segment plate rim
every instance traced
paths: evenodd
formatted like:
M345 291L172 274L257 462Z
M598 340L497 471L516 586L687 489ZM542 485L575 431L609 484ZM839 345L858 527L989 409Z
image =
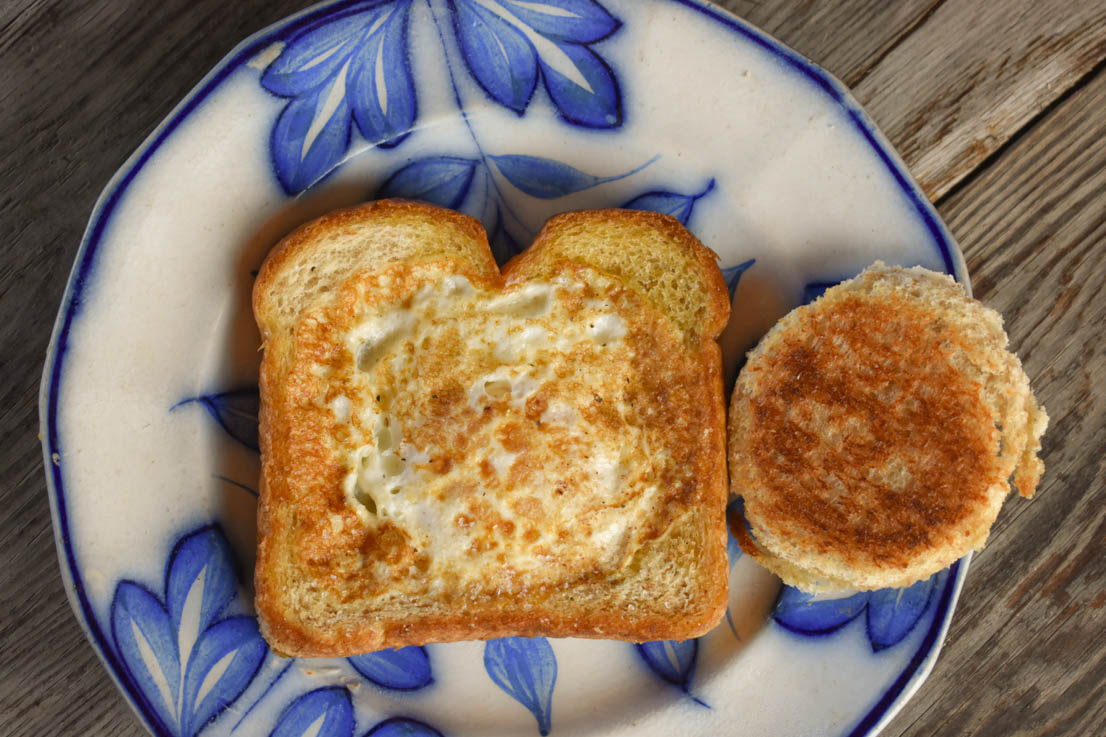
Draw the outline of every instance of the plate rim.
M81 312L82 298L95 270L97 249L120 201L139 172L178 127L231 74L294 27L305 25L318 18L356 4L360 0L323 0L265 26L236 44L169 112L124 161L104 186L92 209L66 283L45 356L39 390L39 424L44 467L56 551L66 596L77 620L112 681L150 734L171 736L161 731L143 694L130 683L95 616L70 538L63 472L63 447L56 422L70 334ZM652 0L677 4L696 12L772 55L807 79L840 107L889 171L936 244L945 269L971 294L971 285L962 252L935 209L911 175L901 157L841 81L821 67L768 34L708 0ZM938 599L930 627L905 668L847 733L848 737L872 736L882 730L928 677L943 646L971 560L970 553L953 565Z

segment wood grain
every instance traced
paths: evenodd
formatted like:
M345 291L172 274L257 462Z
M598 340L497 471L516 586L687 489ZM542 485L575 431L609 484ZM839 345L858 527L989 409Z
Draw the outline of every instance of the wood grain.
M983 3L976 0L946 0L855 85L854 92L899 151L930 198L938 198L985 159L1106 56L1106 0L1082 0L1075 2L1016 0Z
M950 194L940 207L966 251L977 294L1006 314L1011 337L1054 420L1045 446L1048 469L1037 500L1011 502L1001 516L989 547L976 558L948 641L931 678L888 728L887 735L1106 735L1106 620L1106 493L1104 489L1106 325L1106 143L1106 83L1100 68L1106 55L1106 0L981 2L977 0L728 0L722 3L851 83L932 195ZM37 385L50 328L93 200L116 169L191 86L242 38L302 6L293 0L182 0L64 3L59 0L10 0L0 4L0 320L0 590L0 735L141 735L145 733L108 680L66 603L55 556L37 434Z
M962 244L978 297L1003 313L1013 346L1019 352L1038 396L1050 413L1051 425L1044 439L1045 478L1033 501L1011 500L1003 511L986 549L974 559L945 647L930 680L887 730L887 735L1106 735L1106 548L1106 391L1106 289L1106 116L1106 70L1042 119L993 165L941 205L941 213Z
M19 737L44 734L137 736L146 734L110 681L74 619L64 595L55 554L38 437L37 387L50 330L87 218L101 189L131 152L201 77L243 37L299 8L294 0L240 3L125 0L89 3L36 0L0 4L0 277L0 510L0 735Z
M831 2L812 2L808 0L785 0L774 2L759 0L723 0L717 4L779 39L835 75L850 87L856 85L896 46L930 16L943 0L835 0Z

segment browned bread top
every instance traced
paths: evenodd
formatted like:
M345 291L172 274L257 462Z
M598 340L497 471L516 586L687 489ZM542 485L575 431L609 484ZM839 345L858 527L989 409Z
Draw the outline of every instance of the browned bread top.
M1022 495L1031 496L1044 468L1036 454L1048 418L1035 401L1020 362L1009 351L999 315L967 297L951 278L918 268L902 269L877 264L856 278L831 289L815 303L794 310L769 332L749 357L736 385L730 412L729 455L733 491L743 497L752 537L740 530L743 546L789 583L810 590L904 586L927 577L983 544L1013 478Z
M729 320L730 302L725 281L717 265L717 257L674 218L654 212L625 210L567 212L551 218L531 247L512 260L503 271L510 281L539 279L554 273L563 259L586 264L617 277L671 319L689 339L696 342L715 340Z
M261 436L263 464L256 587L262 630L277 651L294 655L342 655L410 644L514 635L585 636L635 640L684 639L709 630L724 612L726 595L724 422L717 332L726 319L725 288L710 253L668 217L622 211L577 212L560 223L595 224L566 236L555 218L528 252L499 274L478 224L456 213L410 202L379 202L328 216L290 235L260 271L253 301L264 341ZM673 272L659 282L631 264L638 243L666 255ZM697 301L666 302L671 278L682 279ZM687 334L687 315L700 314L710 323ZM594 261L580 241L598 232ZM625 230L623 261L613 246Z

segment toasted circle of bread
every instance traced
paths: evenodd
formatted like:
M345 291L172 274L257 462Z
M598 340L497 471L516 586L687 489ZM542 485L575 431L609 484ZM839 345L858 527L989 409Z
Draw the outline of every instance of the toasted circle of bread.
M875 264L857 277L828 290L821 298L786 315L751 352L735 386L730 412L728 449L733 492L742 496L750 531L738 530L741 547L789 584L810 591L903 587L928 577L984 543L1012 481L1024 497L1032 496L1044 469L1037 455L1048 417L1035 400L1019 360L1008 349L1000 315L968 297L950 277L916 267L906 269Z
M263 338L261 429L262 470L256 593L262 632L277 653L301 656L339 656L415 644L516 635L596 637L637 641L692 638L711 628L726 610L725 437L718 333L729 315L725 286L712 254L670 217L619 210L572 213L550 220L531 248L499 273L477 221L454 212L413 202L383 201L327 215L289 235L267 259L254 286L254 310Z

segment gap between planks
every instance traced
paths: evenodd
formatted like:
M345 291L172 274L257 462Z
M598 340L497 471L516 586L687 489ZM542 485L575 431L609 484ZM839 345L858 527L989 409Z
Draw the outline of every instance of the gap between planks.
M853 91L898 150L929 197L937 200L1106 56L1106 0L1064 4L1056 0L1011 0L1001 3L982 3L975 0L946 0L857 84Z
M886 734L969 735L988 737L1054 734L1104 734L1106 704L1089 700L1106 671L1100 635L1106 623L1106 563L1098 551L1106 520L1106 463L1100 451L1106 436L1106 337L1100 327L1106 320L1102 283L1106 283L1106 154L1106 121L1099 113L1106 105L1106 73L1097 70L1041 116L980 173L942 201L941 211L955 230L962 230L966 254L983 274L988 300L1014 318L1007 323L1014 343L1028 349L1026 367L1042 402L1053 410L1053 425L1045 438L1046 473L1038 497L1030 503L1014 501L999 520L988 547L973 565L946 647L930 679L887 728ZM964 682L979 686L965 691Z

